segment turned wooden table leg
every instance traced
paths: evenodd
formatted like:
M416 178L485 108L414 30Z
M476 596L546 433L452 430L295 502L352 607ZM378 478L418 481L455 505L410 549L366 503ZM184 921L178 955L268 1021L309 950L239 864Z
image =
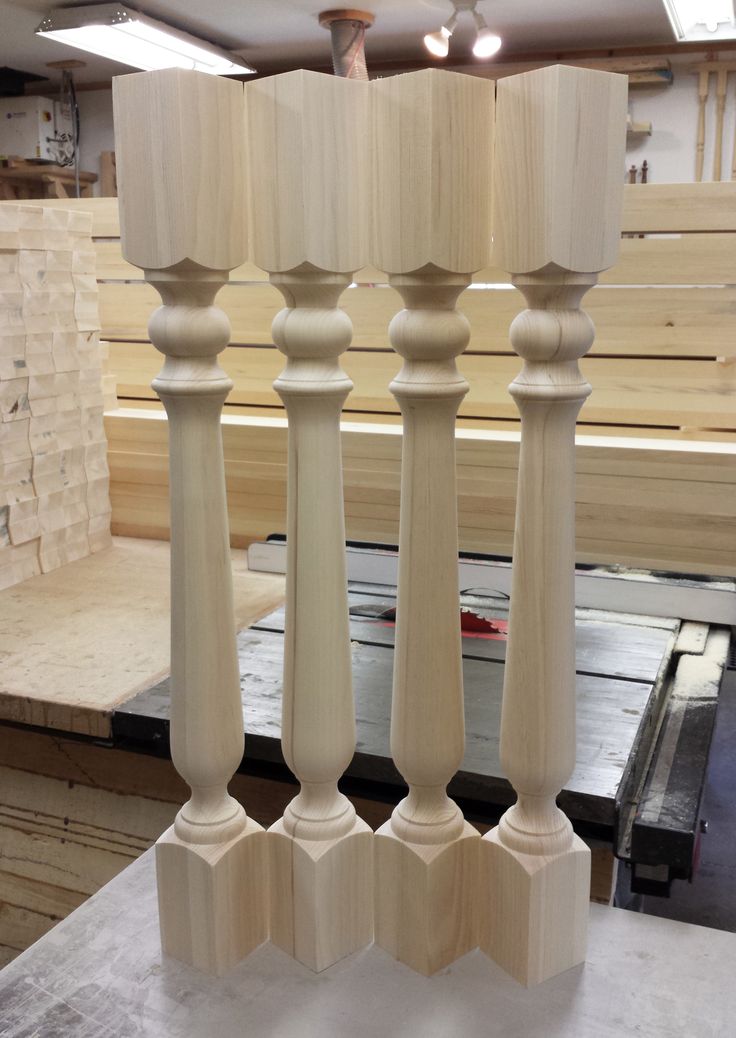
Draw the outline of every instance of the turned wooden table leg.
M355 722L352 686L339 416L352 384L340 367L339 357L350 345L353 325L337 304L355 269L365 264L365 111L367 84L306 72L295 72L248 84L247 95L253 217L253 259L264 269L287 303L272 324L274 342L287 358L286 368L274 384L286 407L289 421L287 572L282 738L284 758L301 783L301 791L269 831L272 878L271 940L312 969L319 971L371 941L373 930L372 875L374 835L336 785L355 751Z
M167 358L153 385L165 405L169 420L172 597L171 744L173 763L191 788L191 797L156 846L162 950L208 972L223 973L268 936L268 890L266 833L228 793L227 786L243 755L243 722L233 607L231 565L220 419L223 403L232 385L216 359L231 335L227 316L213 304L231 269L245 260L244 168L242 142L243 97L241 84L199 73L169 70L119 77L114 84L117 159L123 256L145 270L146 280L159 291L163 303L148 323L152 342ZM219 150L222 140L230 143L225 162ZM216 196L210 189L215 180L221 188Z
M464 755L464 720L458 578L458 543L455 462L455 418L468 386L454 362L469 342L469 322L454 308L459 295L471 281L470 273L487 263L490 244L490 172L493 120L493 91L486 82L432 69L372 83L376 181L374 185L374 264L388 272L406 307L393 318L389 332L392 345L404 359L404 366L390 386L403 414L403 432L399 572L390 749L410 792L376 834L376 942L417 971L429 975L477 946L477 886L479 835L445 791Z
M703 182L706 123L706 109L709 93L710 71L701 69L698 74L698 117L696 147L696 173L695 178L696 182Z
M533 985L584 960L585 955L591 855L555 802L575 765L574 442L576 416L590 389L577 364L593 343L595 329L579 304L601 270L615 262L619 241L626 114L626 77L557 66L502 80L498 86L495 173L495 258L524 294L529 307L511 323L511 343L525 364L509 389L519 405L522 422L510 616L501 729L501 763L519 798L481 843L482 948L522 983Z
M727 83L728 71L724 69L719 69L716 74L716 120L714 144L713 171L713 181L717 182L722 180L722 159L725 109L727 93Z

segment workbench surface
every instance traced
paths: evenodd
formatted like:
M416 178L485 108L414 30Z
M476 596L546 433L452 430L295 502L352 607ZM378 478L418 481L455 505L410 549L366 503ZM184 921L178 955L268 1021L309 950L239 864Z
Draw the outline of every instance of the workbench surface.
M169 542L114 537L113 547L0 591L0 629L2 636L0 687L0 721L8 721L101 738L110 737L112 710L169 672L170 644ZM236 620L239 628L250 624L284 601L284 577L249 572L244 551L233 552L233 576Z
M736 1015L736 935L591 904L588 961L528 992L477 950L427 980L373 946L316 975L267 943L222 979L212 979L160 954L153 854L149 851L0 973L0 1034L5 1038L197 1038L207 1035L231 1038L445 1038L619 1038L630 1033L646 1038L724 1038L733 1034Z

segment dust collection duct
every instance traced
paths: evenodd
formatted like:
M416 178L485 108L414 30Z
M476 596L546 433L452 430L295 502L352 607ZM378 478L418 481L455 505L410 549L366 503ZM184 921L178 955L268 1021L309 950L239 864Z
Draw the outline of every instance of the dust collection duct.
M367 80L368 76L364 50L365 31L373 24L374 17L371 13L353 9L337 9L325 11L319 14L320 25L330 29L334 75L342 77Z

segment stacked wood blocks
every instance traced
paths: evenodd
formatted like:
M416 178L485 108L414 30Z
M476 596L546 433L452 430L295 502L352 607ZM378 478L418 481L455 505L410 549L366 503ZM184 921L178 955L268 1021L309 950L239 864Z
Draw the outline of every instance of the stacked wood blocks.
M10 204L0 206L0 500L0 587L5 587L83 557L110 544L109 476L103 418L98 303L94 253L90 239L91 217L85 213Z
M574 672L574 432L576 415L591 389L576 364L594 342L593 324L579 306L584 294L616 257L620 227L626 96L623 77L574 69L552 68L508 79L499 90L494 156L494 91L484 82L432 69L366 85L299 71L242 86L180 69L123 77L114 86L123 253L162 298L149 323L150 338L167 360L153 383L169 419L172 581L171 756L192 794L156 847L159 908L163 951L211 973L223 973L267 937L316 971L374 940L413 969L429 975L478 945L522 983L535 984L584 960L590 855L554 802L575 761ZM510 388L522 417L514 570L501 742L503 765L520 797L483 845L445 789L464 756L463 693L458 615L455 426L458 407L469 387L454 362L470 341L469 321L456 309L457 298L490 259L492 197L495 192L497 259L525 295L529 307L512 322L509 339L524 365ZM286 305L273 319L273 339L287 363L274 385L288 412L287 572L282 748L302 788L267 835L226 791L242 752L242 714L234 645L221 410L232 385L217 359L231 337L227 316L213 302L229 273L250 258L269 275ZM410 790L374 837L336 784L355 750L345 566L340 411L353 386L339 365L353 332L339 298L366 261L384 270L405 304L388 325L391 345L405 363L390 385L403 416L401 519L390 751ZM203 190L216 176L218 193Z

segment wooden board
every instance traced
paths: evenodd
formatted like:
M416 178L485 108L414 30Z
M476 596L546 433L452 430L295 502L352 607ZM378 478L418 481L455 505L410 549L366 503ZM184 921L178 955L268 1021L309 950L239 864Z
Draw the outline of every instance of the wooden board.
M635 566L727 574L736 573L736 443L708 443L647 439L579 436L577 451L577 544L579 561L620 562ZM286 424L284 420L226 417L223 426L232 544L241 545L285 529ZM167 426L163 413L154 410L107 415L115 531L129 535L168 537L167 474ZM460 429L456 439L459 487L460 543L462 549L510 554L515 500L519 433ZM348 538L397 543L401 433L399 424L343 424L343 453Z
M733 234L713 232L709 234L692 233L652 238L624 238L621 242L621 253L618 262L600 276L600 283L607 285L725 285L733 283L736 266L736 238ZM142 271L123 260L118 239L96 239L94 243L97 261L97 277L105 281L143 281ZM265 283L267 274L250 262L231 271L230 284ZM508 274L497 267L488 267L474 274L473 281L478 284L508 284ZM374 268L366 267L356 272L354 280L359 285L386 283L386 275Z
M701 184L664 184L626 185L624 189L624 209L622 231L639 233L722 232L736 230L736 182L731 182Z
M734 433L733 409L722 393L732 393L732 374L736 337L733 274L736 264L736 239L728 215L733 183L688 185L628 185L625 190L624 219L626 233L652 232L666 237L624 238L619 262L602 276L602 285L591 292L585 302L598 331L591 358L616 360L598 387L597 413L585 408L581 419L584 423L647 428L666 426L685 438L709 428L711 437L730 439ZM141 272L122 261L116 199L96 199L86 207L93 213L105 334L122 342L147 341L146 320L158 302L155 293L141 282ZM397 294L386 286L386 275L367 267L355 275L358 286L345 292L345 305L354 322L355 336L351 353L370 353L359 361L363 399L354 396L347 407L365 414L396 413L385 387L386 364L371 352L388 350L387 323L400 304ZM460 304L474 326L470 352L509 355L508 324L523 304L518 292L486 287L509 281L507 273L491 267L477 273L475 290L464 293ZM282 304L279 294L266 283L266 274L248 261L233 272L233 282L219 297L231 317L234 344L268 346L271 342L271 320ZM125 399L150 400L148 388L153 362L116 351L111 369L115 373L119 358ZM493 390L497 399L470 409L471 400L465 401L462 420L481 426L488 421L518 420L500 385ZM231 406L280 408L279 402L268 389L275 362L262 370L262 390L231 397ZM629 358L663 361L662 378L647 384L648 373ZM704 367L670 367L684 361ZM723 406L710 408L711 397ZM88 200L71 203L81 208Z
M106 738L110 732L110 710L169 669L169 545L141 540L116 540L111 548L0 593L0 626L4 632L2 676L0 680L0 719ZM233 561L237 626L245 626L271 609L283 597L283 578L248 573L246 559L239 553Z
M593 393L585 403L581 416L586 422L648 426L691 426L736 430L736 409L732 402L736 391L736 365L719 364L716 360L669 360L665 367L659 360L638 358L628 362L626 371L613 359L593 355L581 361L581 368L593 387ZM521 367L515 356L470 354L459 359L458 366L471 387L460 407L460 415L467 418L518 420L518 408L506 389ZM271 384L284 368L284 356L274 347L230 347L223 352L221 363L235 384L228 398L231 404L277 406L280 401ZM398 414L399 407L387 388L400 366L394 352L369 352L353 349L344 357L343 366L355 385L347 403L351 411ZM157 399L150 383L160 368L159 356L148 344L110 342L111 365L117 373L119 400Z
M702 288L676 292L666 288L598 288L586 297L585 308L596 325L596 340L592 352L593 356L698 357L734 356L736 333L736 289ZM469 352L513 354L508 339L508 326L525 304L517 290L472 288L461 295L458 305L471 323L472 331ZM268 284L252 283L246 286L228 285L219 293L218 302L231 319L231 345L272 345L271 325L283 302L277 290ZM142 283L131 284L112 283L100 285L101 320L105 339L149 343L146 328L151 312L158 306L156 291ZM355 334L350 351L389 350L388 325L402 304L397 292L387 286L373 287L363 285L346 290L340 303L353 321ZM122 379L123 373L113 352L111 369ZM148 372L159 355L149 347L150 364L140 370ZM629 363L616 365L625 375L631 372Z

